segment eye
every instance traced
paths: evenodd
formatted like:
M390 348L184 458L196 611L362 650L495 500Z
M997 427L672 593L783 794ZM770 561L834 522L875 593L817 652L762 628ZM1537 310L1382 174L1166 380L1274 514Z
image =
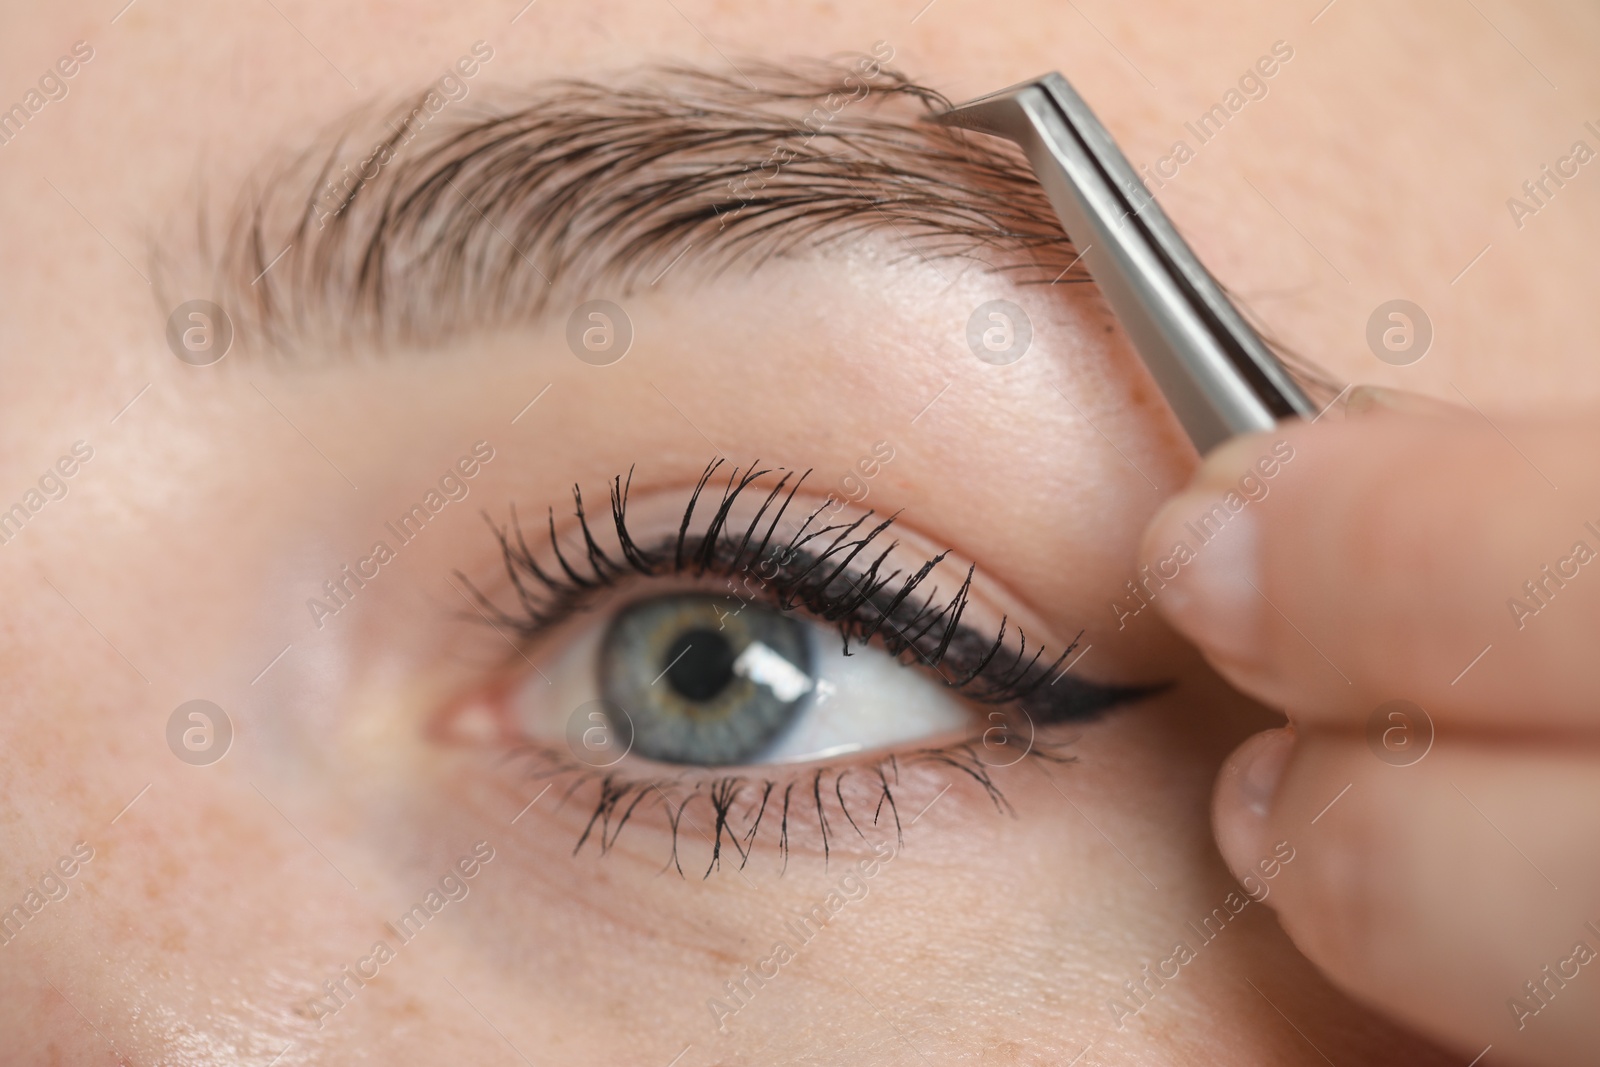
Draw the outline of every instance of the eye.
M897 519L849 509L842 500L803 502L804 474L734 469L712 507L701 500L722 462L711 463L687 497L664 492L630 503L630 486L619 477L611 485L609 523L592 521L574 489L574 523L559 531L553 509L532 546L514 512L508 527L495 527L514 608L508 611L461 574L483 617L525 639L524 661L544 664L508 686L497 682L482 702L510 742L538 749L553 767L611 768L627 757L688 768L824 761L838 755L907 746L959 730L968 741L981 719L973 704L990 705L987 723L1015 714L1031 747L1034 727L1083 720L1148 694L1148 689L1096 684L1064 671L1072 640L1047 650L975 589L975 569L917 542L909 532L886 533Z
M514 698L515 713L535 737L565 731L580 761L609 764L624 754L665 763L710 766L808 761L909 743L971 727L973 713L942 684L875 648L857 648L846 656L838 633L798 614L726 593L679 592L637 601L617 609L609 622L589 622L541 679L536 679ZM569 719L576 709L576 732L551 719Z

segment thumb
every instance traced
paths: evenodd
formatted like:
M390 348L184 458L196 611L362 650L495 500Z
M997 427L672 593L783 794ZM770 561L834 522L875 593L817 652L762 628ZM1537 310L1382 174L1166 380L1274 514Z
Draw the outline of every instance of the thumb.
M1190 488L1164 506L1147 531L1142 551L1155 605L1238 687L1304 722L1355 727L1380 703L1402 697L1476 727L1560 730L1595 726L1600 699L1600 671L1593 670L1593 636L1600 624L1600 434L1595 420L1530 423L1468 415L1455 417L1369 418L1329 424L1287 424L1274 433L1234 439L1208 457Z

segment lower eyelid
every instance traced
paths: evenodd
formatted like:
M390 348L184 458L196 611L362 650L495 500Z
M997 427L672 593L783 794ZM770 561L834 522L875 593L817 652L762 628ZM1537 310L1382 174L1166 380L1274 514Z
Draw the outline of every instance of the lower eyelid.
M540 811L560 807L555 817L571 834L574 853L609 854L626 828L631 840L625 852L680 869L686 877L706 877L727 865L751 863L758 851L782 866L792 858L824 858L861 840L897 840L902 826L947 790L979 811L1010 812L1005 786L1028 762L1046 766L1071 761L1079 734L1045 730L1007 708L976 709L965 730L911 744L798 766L786 764L712 768L664 765L628 758L606 766L589 766L575 757L571 746L531 738L506 711L503 693L495 709L481 706L496 699L489 699L452 708L458 728L444 731L450 741L500 752L517 786L518 809L540 797ZM478 730L460 728L459 720L481 718Z
M688 878L704 878L763 862L784 871L792 859L827 859L885 842L898 849L905 831L938 803L965 803L1000 818L1017 815L1006 798L1007 782L1029 761L1051 766L1069 762L1076 737L1048 742L1041 737L1023 753L985 747L980 731L939 745L796 769L777 767L686 769L659 775L642 768L598 770L581 766L565 751L533 745L520 750L514 758L522 795L541 798L539 807L573 834L573 855L607 856L619 850Z

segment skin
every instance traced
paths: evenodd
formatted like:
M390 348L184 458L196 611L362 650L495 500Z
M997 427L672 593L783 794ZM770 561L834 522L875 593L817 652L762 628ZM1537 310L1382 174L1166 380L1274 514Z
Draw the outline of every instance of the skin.
M1252 903L1119 1030L1108 1002L1237 888L1213 841L1207 807L1222 760L1275 714L1233 690L1152 611L1118 632L1110 606L1137 565L1141 530L1197 460L1093 292L1017 288L970 265L909 261L887 236L718 281L621 294L641 340L603 374L567 353L561 325L319 370L245 355L198 369L172 358L147 275L149 238L193 217L197 183L231 190L274 148L294 148L351 106L413 90L480 38L497 49L485 77L504 84L672 58L719 68L728 55L823 55L892 40L898 65L961 99L1058 67L1069 74L1137 162L1154 160L1278 38L1293 42L1296 58L1160 195L1205 262L1290 345L1342 380L1375 381L1534 416L1594 402L1600 379L1582 341L1600 324L1586 275L1600 208L1579 177L1518 231L1503 201L1576 138L1599 100L1595 15L1572 4L1533 16L1430 8L1283 12L1281 4L1086 6L965 4L944 0L922 13L879 5L537 4L511 23L517 5L182 5L145 0L125 12L10 5L0 46L7 102L80 38L96 56L0 156L5 415L0 421L0 483L9 506L81 438L95 455L5 549L0 902L9 908L80 840L94 856L0 953L0 1031L21 1063L662 1063L1064 1063L1105 1064L1465 1063L1491 1038L1455 1024L1444 1006L1403 1001L1316 932L1321 901L1305 895L1334 848L1297 798L1272 825L1223 835L1236 874L1288 840L1297 857L1273 877L1269 904L1298 892L1287 935L1267 908ZM996 775L1014 817L946 770L908 769L900 795L906 842L847 909L718 1033L705 1003L890 831L840 840L827 866L804 834L784 872L769 838L743 871L700 877L710 850L691 826L680 833L686 877L661 873L670 839L660 818L642 820L606 858L571 851L587 810L546 797L493 743L451 734L486 691L525 667L493 632L463 622L450 571L492 581L498 555L474 510L536 513L639 463L636 486L683 491L713 453L842 475L879 439L896 447L868 502L981 565L987 602L1037 619L1055 647L1083 630L1097 681L1172 683L1162 695L1075 731L1070 766L1026 761ZM304 600L479 439L497 450L470 490L326 628L309 623ZM480 840L495 857L396 959L321 1025L304 1005ZM961 337L970 309L997 296L1023 303L1035 326L1035 347L1008 368L977 362ZM1368 314L1399 293L1427 308L1437 340L1420 364L1388 367L1364 347ZM203 768L176 760L164 737L173 708L199 697L224 707L236 733L226 758ZM1317 797L1364 753L1347 744L1292 763L1287 789ZM1560 1046L1498 1045L1483 1062L1558 1062ZM1411 987L1478 967L1471 958L1429 957ZM1227 673L1268 705L1294 705L1300 690L1260 687Z

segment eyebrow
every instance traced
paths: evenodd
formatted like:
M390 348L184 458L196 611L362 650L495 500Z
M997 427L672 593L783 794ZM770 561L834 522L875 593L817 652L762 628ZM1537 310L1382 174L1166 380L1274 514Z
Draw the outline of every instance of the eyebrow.
M1092 284L1092 279L1019 149L921 119L951 106L945 95L885 65L893 51L880 41L872 53L782 63L743 59L735 77L678 65L646 66L609 81L554 79L519 90L474 88L453 72L394 109L353 114L241 192L217 246L202 207L195 258L156 256L154 279L167 306L175 304L173 263L203 272L189 287L212 292L233 320L238 347L270 350L427 348L466 334L519 327L597 295L623 295L672 273L676 283L710 280L732 267L753 271L766 261L886 237L890 260L922 261L965 260L1024 285ZM1280 341L1244 301L1234 301L1308 394L1319 404L1335 400L1347 385Z
M741 63L738 78L677 66L647 67L616 82L553 80L519 92L481 89L445 108L435 87L384 113L351 116L290 160L265 169L232 210L216 257L200 256L213 290L248 346L292 351L312 344L429 346L466 330L515 327L601 291L628 293L667 274L704 280L736 266L751 270L774 258L852 244L870 232L885 238L893 259L969 259L1027 282L1083 283L1089 279L1021 154L918 119L949 104L942 95L885 66L879 55L782 64ZM202 220L201 249L211 246Z

